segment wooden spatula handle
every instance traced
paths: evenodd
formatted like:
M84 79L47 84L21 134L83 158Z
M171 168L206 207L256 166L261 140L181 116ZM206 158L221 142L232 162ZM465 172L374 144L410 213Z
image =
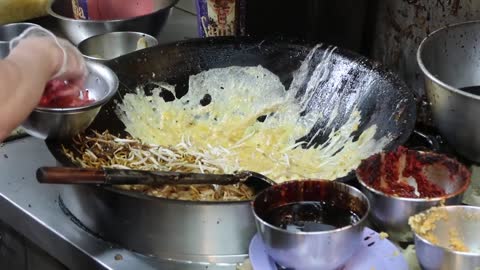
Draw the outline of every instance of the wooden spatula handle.
M43 183L66 184L104 184L106 181L106 176L104 170L100 169L73 168L70 167L42 167L37 170L36 175L38 182Z

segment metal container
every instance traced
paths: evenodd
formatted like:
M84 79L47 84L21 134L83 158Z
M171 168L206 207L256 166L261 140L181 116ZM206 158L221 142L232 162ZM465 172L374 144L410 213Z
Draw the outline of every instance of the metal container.
M377 4L371 6L371 12L375 19L369 28L367 28L366 33L371 36L368 41L371 45L371 57L381 62L396 72L406 81L408 85L420 95L424 94L424 84L421 73L416 61L416 53L417 49L424 37L435 29L454 23L480 19L480 1L462 0L424 0L420 1L414 0L409 1L389 0L379 0Z
M84 86L89 90L89 94L91 98L95 99L95 102L86 106L71 108L51 108L37 107L22 124L22 128L30 135L43 139L50 139L69 138L85 130L93 121L103 105L109 101L117 92L119 82L117 77L113 71L107 67L97 63L87 62L87 68L89 73Z
M434 161L431 164L423 166L423 170L428 180L443 188L448 195L434 198L408 198L395 196L387 194L373 188L367 184L364 178L376 175L379 177L385 177L379 172L382 170L383 162L382 154L377 154L362 162L357 170L357 178L361 186L361 189L368 198L372 207L369 219L378 229L389 234L389 238L398 242L409 242L413 240L413 236L408 221L410 217L422 211L441 204L450 205L461 204L463 196L470 184L470 174L467 168L456 161L439 154L429 152L409 151L406 155L421 155L422 159ZM365 177L364 172L370 175Z
M435 210L435 212L446 211L446 219L441 219L434 222L435 227L430 234L438 240L438 243L434 244L415 232L415 246L417 258L423 270L470 270L477 269L480 265L480 234L478 228L478 223L480 219L480 207L468 206L446 206ZM446 247L450 246L453 243L463 245L468 248L468 252L464 252L456 251ZM454 235L458 233L458 237Z
M277 263L288 269L294 269L311 270L315 269L330 270L338 269L346 263L360 246L362 241L362 235L369 212L369 203L367 197L354 187L342 183L325 180L309 180L305 181L293 181L270 187L259 194L253 202L253 210L258 231L265 245L267 254ZM357 223L344 227L329 230L308 232L287 230L275 226L265 221L270 210L283 205L300 202L313 202L311 201L331 204L346 209L357 214L360 219Z
M423 41L418 50L418 63L425 77L425 85L427 96L431 106L434 123L443 137L461 155L472 161L480 162L480 128L477 124L477 118L480 113L480 96L459 89L466 87L480 86L480 65L478 59L480 55L480 48L478 44L480 37L480 21L471 21L442 28L434 32Z
M29 23L10 23L12 24L1 25L0 28L0 59L2 59L6 57L9 53L10 52L9 47L9 42L14 38L20 35L23 31L32 26L35 26L35 24Z
M151 197L138 193L126 192L112 188L103 189L73 185L64 187L61 192L61 197L68 210L88 228L100 236L110 240L114 239L114 243L144 254L175 261L211 264L234 264L243 262L247 257L247 253L249 242L256 232L250 201L234 202L207 202L174 200Z
M83 40L96 35L114 31L136 31L143 32L158 37L168 18L172 8L179 0L153 0L155 12L145 15L126 19L106 20L88 20L74 19L72 8L72 1L68 0L54 0L48 8L48 13L55 18L56 22L63 33L71 42L77 45Z
M79 43L78 48L80 51L87 59L99 62L104 62L134 51L158 45L157 39L147 34L139 32L109 32L111 33L101 34L89 38Z

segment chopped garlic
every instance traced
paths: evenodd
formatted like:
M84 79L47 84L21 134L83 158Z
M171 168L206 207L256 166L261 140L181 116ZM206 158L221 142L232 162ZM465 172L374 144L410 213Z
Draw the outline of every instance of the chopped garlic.
M380 232L380 234L379 235L381 240L385 239L389 237L388 233L384 232Z

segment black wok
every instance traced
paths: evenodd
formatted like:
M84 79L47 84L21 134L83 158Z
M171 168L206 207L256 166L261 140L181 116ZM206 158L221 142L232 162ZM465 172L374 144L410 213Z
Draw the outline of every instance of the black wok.
M65 207L81 224L104 239L130 250L171 261L189 262L188 268L200 261L199 268L204 268L206 264L232 265L232 269L248 257L248 247L251 239L257 233L250 201L226 202L183 201L152 197L140 193L120 190L112 187L96 187L81 185L64 185L60 191L60 198ZM288 88L293 74L313 46L309 45L298 45L284 41L258 41L242 38L215 38L184 41L179 43L151 48L120 57L108 63L122 82L118 95L122 95L139 85L154 81L164 81L176 85L176 96L180 97L186 92L189 76L210 68L237 65L262 65L278 75ZM308 106L308 110L322 110L326 116L333 110L334 101L340 101L339 114L333 126L339 128L346 120L354 105L358 105L364 118L360 131L375 123L378 127L377 136L391 134L392 140L387 149L406 142L414 126L416 110L413 95L397 77L360 56L344 50L339 50L333 55L332 77L317 89L315 96ZM115 114L115 100L104 107L90 128L102 131L107 129L114 133L123 133L124 127ZM71 142L48 141L48 148L62 165L75 166L62 153L61 144L72 148ZM328 134L325 122L320 121L314 131L322 128L322 135ZM316 142L323 142L326 136L320 136ZM353 179L352 174L340 180Z
M279 76L287 89L292 80L293 72L298 68L313 46L281 40L260 41L247 38L209 38L188 40L169 45L153 47L117 58L107 63L118 76L121 82L118 96L103 108L89 129L100 131L108 130L114 134L124 134L124 125L115 114L115 102L120 101L121 96L140 85L150 82L163 81L176 85L176 98L183 96L187 92L189 76L213 68L226 67L234 65L245 66L261 65ZM317 88L314 97L309 104L307 110L322 110L326 116L333 110L334 100L340 101L339 114L332 127L338 128L344 124L355 105L361 111L362 121L358 134L372 125L377 124L376 139L389 134L392 139L385 149L390 149L404 143L413 131L416 115L416 107L413 94L397 76L381 68L378 64L350 51L338 49L334 52L330 78ZM47 146L58 162L65 166L76 166L63 153L61 145L71 147L72 141L47 141ZM319 129L323 129L315 143L325 142L329 130L325 128L327 118L317 123L315 127L306 138L298 138L307 140ZM339 180L344 181L353 179L353 173ZM327 46L323 46L315 57L319 58Z

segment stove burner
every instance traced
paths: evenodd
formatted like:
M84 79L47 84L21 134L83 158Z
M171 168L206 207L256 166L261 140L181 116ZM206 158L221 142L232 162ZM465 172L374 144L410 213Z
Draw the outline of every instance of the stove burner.
M62 199L61 196L58 196L58 203L61 210L74 224L89 234L100 240L101 240L109 244L111 248L115 248L115 247L119 248L119 246L112 243L106 240L99 234L93 231L88 228L70 212L71 211L67 208Z

